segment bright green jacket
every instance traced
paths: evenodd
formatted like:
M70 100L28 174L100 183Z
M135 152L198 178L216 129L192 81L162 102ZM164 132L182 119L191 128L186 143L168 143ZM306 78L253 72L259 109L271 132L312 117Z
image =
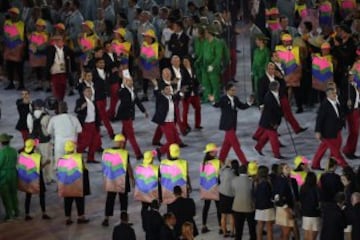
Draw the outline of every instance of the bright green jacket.
M17 173L16 169L17 159L17 151L13 148L9 146L6 146L1 149L0 150L0 186L4 185L2 184L7 184L11 181L16 181L17 179Z

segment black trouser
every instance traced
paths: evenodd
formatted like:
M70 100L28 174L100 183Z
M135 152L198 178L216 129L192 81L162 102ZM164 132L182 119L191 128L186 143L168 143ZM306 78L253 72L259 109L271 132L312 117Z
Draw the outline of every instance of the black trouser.
M39 83L40 81L40 84L43 80L44 72L44 67L34 67L33 69L36 75L36 77Z
M116 192L107 192L106 204L105 211L105 216L113 216L114 207L115 199L117 194ZM128 194L126 193L118 193L119 194L120 206L120 210L123 211L127 212L128 204Z
M12 85L13 83L15 74L18 74L18 78L20 85L23 85L24 83L24 63L22 62L16 62L8 60L6 62L7 73L8 75L8 79Z
M304 108L303 107L303 101L304 95L303 97L304 92L301 86L297 87L293 87L293 89L292 87L294 95L297 108L300 109Z
M246 213L242 212L235 212L233 213L235 225L235 232L236 236L235 239L237 240L241 240L242 238L244 224L245 220L247 221L249 230L250 238L250 240L256 240L256 222L254 218L255 216L255 212Z
M64 206L65 216L67 217L71 217L72 205L73 201L75 201L77 209L78 216L83 216L85 211L85 198L83 197L64 197Z
M28 215L29 215L30 209L30 207L32 195L31 193L26 193L25 202L25 214ZM43 213L46 212L45 201L45 192L40 190L39 196L41 209Z
M207 219L209 210L211 203L212 200L204 200L204 204L202 214L202 222L203 226L206 226L207 222ZM221 221L221 214L219 210L219 201L214 201L215 203L217 215L218 224L220 227Z
M143 92L146 97L147 95L149 85L149 81L152 81L149 79L143 79Z
M39 196L41 209L43 213L46 212L45 199L45 186L42 171L40 171L39 182L40 191L39 192ZM26 193L25 202L25 214L28 215L29 215L30 209L30 207L32 195L31 193Z
M142 225L144 232L145 230L146 213L149 209L151 204L146 202L142 202L141 215L142 221Z

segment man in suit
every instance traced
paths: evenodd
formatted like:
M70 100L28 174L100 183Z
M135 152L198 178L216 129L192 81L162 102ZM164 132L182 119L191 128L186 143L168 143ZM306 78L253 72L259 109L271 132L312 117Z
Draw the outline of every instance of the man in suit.
M195 129L202 130L201 121L201 109L199 89L200 85L194 70L191 65L191 59L188 57L184 57L183 60L184 71L183 72L183 80L182 85L184 88L184 96L182 100L183 109L183 113L182 117L183 123L186 129L191 129L188 123L188 113L190 104L193 106L195 114Z
M75 69L75 64L73 60L73 52L65 44L64 46L64 41L63 36L59 35L55 35L52 39L54 41L54 45L49 46L47 53L47 60L46 67L47 75L50 79L52 88L52 92L55 98L59 101L63 101L66 92L67 78L69 75L71 69Z
M186 198L182 197L182 190L180 186L175 186L174 189L174 194L176 198L176 200L172 203L168 205L167 210L169 212L175 213L174 214L176 218L176 222L175 229L177 236L181 236L181 228L184 222L190 222L193 224L194 228L194 236L198 236L198 231L195 222L193 218L196 214L196 209L194 200L191 198Z
M95 93L95 100L97 108L99 112L99 115L101 120L104 124L111 139L113 139L114 135L114 132L106 112L106 82L107 78L105 70L105 62L103 58L96 58L95 61L96 68L93 72L93 78Z
M173 55L176 55L182 58L187 55L188 55L189 43L189 38L184 31L182 21L178 21L174 23L173 24L172 28L174 32L173 34L172 34L168 43L168 47L170 51L171 51Z
M360 157L355 155L357 145L358 141L359 131L360 118L359 105L359 92L356 84L354 80L354 76L351 71L348 80L349 80L342 89L343 89L341 96L342 96L343 103L346 113L346 119L348 127L348 132L349 134L345 145L342 150L345 156L349 159L356 159L360 158Z
M164 224L161 229L160 232L160 240L177 240L176 233L174 228L176 223L176 218L174 214L174 213L169 212L169 213L164 214Z
M89 148L88 152L87 163L98 163L100 162L95 160L95 153L101 146L101 139L99 129L100 125L99 116L97 110L96 104L92 101L92 91L90 87L84 87L83 94L76 102L75 112L77 113L77 116L82 126L82 132L79 134L77 152L82 153L87 147Z
M181 66L181 61L179 56L174 54L171 58L171 67L169 68L171 72L171 77L173 84L173 88L174 94L175 94L179 93L180 97L183 97L184 95L182 91L184 87L183 82L184 84L183 74L184 76L184 70ZM181 133L186 136L190 131L190 129L185 127L182 121L179 107L181 98L180 100L180 98L175 101L176 121Z
M287 92L286 84L284 80L284 76L278 66L273 62L268 63L266 72L264 77L260 79L259 85L258 98L258 103L261 111L263 109L264 101L265 96L269 90L269 84L274 81L279 82L279 90L280 106L285 118L293 129L296 134L300 133L308 129L300 126L298 122L295 118L291 110L291 107L288 99ZM259 126L254 135L253 136L253 140L259 140L261 135L263 134L264 130ZM273 54L273 59L278 56L275 51Z
M159 125L162 133L165 135L167 141L164 145L157 149L158 157L160 160L161 154L167 153L170 145L174 143L178 143L181 142L180 138L175 125L176 118L176 114L174 100L175 102L177 97L178 99L178 95L173 96L170 85L163 85L159 92L157 80L154 78L153 82L155 89L156 100L155 111L152 121Z
M165 88L165 86L170 86L170 90L171 94L177 96L178 99L180 96L178 91L176 94L174 93L176 88L176 81L172 79L172 74L170 69L168 68L164 68L162 71L162 77L158 85L158 88L161 89ZM153 136L152 143L152 145L156 145L161 146L163 145L160 143L163 133L162 133L160 125L158 125ZM178 144L182 147L186 147L186 144L182 143L181 139L179 137L179 142L175 142Z
M159 240L160 238L161 230L164 224L164 221L159 211L159 203L156 199L152 201L151 205L151 209L146 212L145 214L144 229L146 233L146 240Z
M120 224L114 227L112 238L114 240L122 239L131 240L136 240L136 237L134 229L130 226L129 221L129 217L127 212L121 212L120 216L121 222Z
M329 148L331 152L331 156L335 158L339 165L343 167L348 165L345 160L340 151L341 143L342 142L341 135L341 129L344 125L343 118L343 114L341 110L340 105L337 99L337 92L335 88L327 88L326 93L327 98L323 101L318 111L315 128L315 137L321 142L314 157L313 156L312 167L314 169L320 169L320 163L321 159L328 148Z
M104 43L104 48L105 52L103 56L105 63L105 71L108 77L109 90L111 91L109 92L110 98L110 105L108 111L107 109L107 114L109 119L114 119L116 106L119 99L118 96L119 87L120 87L118 72L119 71L118 67L118 63L116 54L112 52L112 46L110 41L108 41Z
M248 162L244 154L241 149L239 141L236 135L237 119L237 109L246 109L250 107L254 100L253 97L250 98L248 103L242 103L236 95L236 87L230 83L225 87L226 95L222 96L218 102L215 102L215 97L212 95L209 96L209 101L212 102L213 106L221 108L221 112L220 123L219 129L225 131L224 139L220 153L219 158L223 163L226 158L231 147L233 148L238 158L243 164L247 165Z
M275 159L276 158L283 159L285 158L280 155L280 143L278 138L278 134L277 130L281 122L282 112L280 104L279 93L279 88L280 84L276 81L271 81L269 85L269 90L264 97L262 114L260 120L260 124L259 122L260 127L264 129L264 131L254 149L261 155L263 155L261 151L269 139Z
M137 96L134 89L133 84L133 79L125 74L123 74L123 83L120 90L118 94L120 101L120 105L119 105L116 118L122 121L122 132L126 138L129 140L138 161L142 158L142 154L135 137L133 125L133 121L135 118L135 105L137 105L140 110L144 113L146 118L148 117L146 110Z

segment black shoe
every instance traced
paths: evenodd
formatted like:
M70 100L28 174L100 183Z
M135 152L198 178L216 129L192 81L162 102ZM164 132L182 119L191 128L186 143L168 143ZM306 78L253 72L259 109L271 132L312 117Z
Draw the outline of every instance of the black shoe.
M281 143L280 144L280 148L283 148L287 146Z
M359 159L359 156L357 156L354 154L345 154L344 152L344 156L345 155L347 159L352 160Z
M86 162L89 164L98 164L101 162L96 160L95 160L91 160Z
M300 128L300 129L296 134L302 133L303 132L307 130L309 128L306 127L304 128Z
M140 156L136 156L136 158L139 162L142 158L143 160L143 154L138 155Z
M184 143L180 143L179 146L180 148L184 148L188 146L188 145Z
M303 113L304 112L303 108L298 108L296 112L298 114Z
M183 133L182 132L183 136L186 136L191 130L191 129L189 126L188 129L187 127Z
M264 156L264 154L259 150L257 150L254 146L254 149L259 155Z
M51 92L51 89L50 88L46 88L45 92Z
M156 152L157 154L156 155L159 162L161 162L161 153L159 148L156 148Z
M102 223L102 226L107 227L109 226L109 220L108 219L104 219Z
M29 221L33 219L30 215L26 215L25 217L25 221Z
M17 90L21 91L24 90L25 90L25 88L23 84L20 84L17 88Z
M203 228L202 226L201 232L202 234L206 233L210 231L205 225Z
M286 160L287 158L281 155L278 156L274 158L281 160Z
M37 87L33 90L36 91L42 91L44 89L41 87Z
M11 83L6 87L5 86L4 90L10 90L15 89L15 85L12 83Z
M42 217L43 220L48 220L53 219L51 217L46 214L43 214Z
M85 218L81 218L77 220L77 223L80 224L85 224L89 223L90 220Z
M326 169L319 167L312 167L314 166L311 167L313 171L314 170L324 171Z
M195 127L195 129L200 130L204 129L203 128L202 126L198 126L200 127Z
M147 96L143 96L141 99L141 102L145 102L149 101L149 100Z
M238 82L239 81L234 78L232 78L231 81L235 83L236 83Z
M96 152L101 153L105 150L101 147L97 149Z
M220 236L221 235L223 234L223 230L221 229L220 228L218 232Z
M65 223L67 226L73 224L73 221L71 219L67 219Z
M163 144L159 142L152 142L152 145L155 146L163 146Z
M68 94L68 96L73 96L74 95L74 91L72 90L70 90Z

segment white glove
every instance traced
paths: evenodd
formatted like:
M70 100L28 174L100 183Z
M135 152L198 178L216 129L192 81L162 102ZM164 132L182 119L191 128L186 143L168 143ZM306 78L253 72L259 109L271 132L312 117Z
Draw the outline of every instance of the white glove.
M214 69L215 68L211 65L209 65L207 69L207 72L212 72Z

